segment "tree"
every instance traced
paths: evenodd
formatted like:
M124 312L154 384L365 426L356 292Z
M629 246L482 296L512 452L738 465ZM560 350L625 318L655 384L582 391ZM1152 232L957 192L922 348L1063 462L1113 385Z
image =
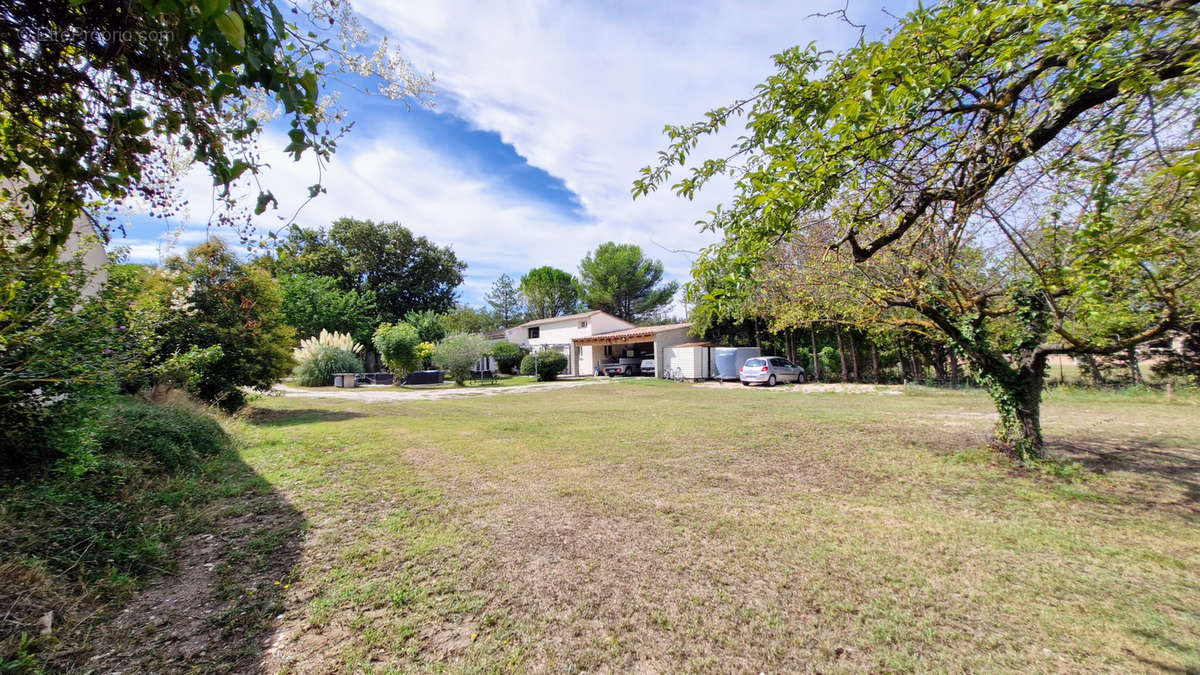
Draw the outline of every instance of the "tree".
M549 266L544 266L531 270L521 278L519 289L529 312L528 316L531 320L549 318L575 312L578 307L578 294L575 279L568 272Z
M415 311L409 312L404 316L404 322L412 326L417 330L421 342L437 343L445 337L446 331L439 314L431 310L419 312Z
M705 250L694 269L703 312L720 315L727 306L774 296L783 323L827 319L870 327L883 321L951 344L991 395L1000 414L996 441L1023 459L1043 456L1039 402L1047 360L1052 354L1112 354L1157 337L1196 310L1188 295L1198 275L1196 188L1200 180L1196 100L1199 16L1189 2L1082 0L985 4L956 0L911 12L882 42L863 42L845 53L828 58L811 45L776 55L777 70L752 99L711 112L707 120L689 127L667 127L672 143L657 166L645 168L633 191L639 196L668 181L674 167L686 165L699 137L722 128L734 114L747 115L747 131L729 158L703 162L673 187L687 198L718 174L732 174L738 188L730 208L718 208L705 226L723 234L723 241Z
M230 411L240 408L245 402L243 387L265 391L287 373L291 364L290 352L295 339L294 330L284 322L279 285L266 271L256 265L240 263L223 242L212 241L192 247L185 255L168 260L164 273L150 283L135 304L142 308L155 307L153 311L138 312L137 317L158 317L151 327L136 327L142 332L153 332L161 339L149 355L146 372L152 372L155 367L195 348L221 347L220 358L203 362L190 393Z
M502 274L492 285L490 292L485 295L485 300L492 309L494 315L501 326L508 327L520 322L524 314L524 310L521 293L513 279L508 274Z
M417 369L421 366L421 357L418 351L418 346L421 342L417 329L405 323L393 324L384 323L378 327L373 337L373 344L387 367L394 373L400 376Z
M437 344L434 350L434 360L440 367L448 372L453 380L460 386L464 384L476 362L488 351L490 344L483 336L476 334L456 334L448 337Z
M451 248L438 246L423 236L417 236L397 222L385 223L341 217L326 231L293 227L278 252L277 268L279 273L308 273L336 278L343 290L374 291L381 320L392 323L402 320L407 312L430 310L436 312L445 312L455 306L455 290L462 282L466 264L458 260Z
M459 333L481 333L498 328L500 323L495 316L482 308L477 309L464 305L460 305L440 316L441 323L445 328L446 332L450 334Z
M662 262L646 258L638 245L607 242L585 256L580 264L580 284L582 301L588 308L602 310L628 321L635 321L652 316L671 301L679 287L676 281L660 285L663 275Z
M359 343L368 343L378 321L374 292L368 290L360 292L356 289L342 290L335 278L308 274L283 275L278 280L281 288L282 310L286 322L295 328L298 337L316 336L323 330L348 333Z
M26 234L22 254L50 257L64 244L80 215L88 216L99 233L107 239L113 219L99 217L94 205L139 198L157 215L168 215L177 204L173 194L177 164L204 164L227 206L236 206L230 185L240 177L255 174L264 166L255 148L268 109L279 106L290 121L288 153L297 159L310 149L324 161L349 125L342 112L322 99L324 78L348 72L376 77L381 93L392 98L420 100L429 90L429 80L415 75L407 62L383 42L372 56L363 55L367 37L348 2L322 0L296 6L268 0L192 2L145 0L11 0L0 13L0 78L5 84L0 100L0 173L6 180L0 191L0 202L20 207L0 213L0 229ZM263 187L253 210L262 213L276 199Z

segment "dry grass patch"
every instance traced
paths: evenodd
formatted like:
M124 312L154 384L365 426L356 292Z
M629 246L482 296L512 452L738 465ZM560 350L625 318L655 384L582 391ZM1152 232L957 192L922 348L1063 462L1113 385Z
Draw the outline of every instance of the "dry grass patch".
M321 672L343 670L704 671L1020 670L1107 671L1200 669L1200 524L1197 509L1198 409L1189 403L1053 395L1047 405L1047 431L1057 453L1078 463L1019 468L984 449L992 418L988 398L975 393L909 392L899 395L816 393L797 397L647 380L514 396L392 403L267 399L257 404L243 457L306 518L307 534L264 666L267 671Z

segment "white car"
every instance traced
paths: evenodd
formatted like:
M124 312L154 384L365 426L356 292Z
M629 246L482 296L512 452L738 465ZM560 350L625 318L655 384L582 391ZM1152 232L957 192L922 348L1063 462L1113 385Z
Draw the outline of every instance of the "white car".
M785 358L774 356L749 358L743 365L739 372L739 379L744 386L749 386L752 382L774 387L778 382L805 382L805 368L792 363Z

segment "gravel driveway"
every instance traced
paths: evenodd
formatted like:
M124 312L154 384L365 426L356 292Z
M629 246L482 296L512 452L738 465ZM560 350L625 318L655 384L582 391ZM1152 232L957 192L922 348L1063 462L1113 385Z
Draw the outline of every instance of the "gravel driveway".
M387 402L489 396L512 393L522 393L611 384L611 379L590 379L568 380L527 385L460 388L433 388L426 390L402 390L390 385L366 385L351 389L331 388L318 390L301 388L283 384L277 385L271 389L272 394L292 398L328 398L367 402Z

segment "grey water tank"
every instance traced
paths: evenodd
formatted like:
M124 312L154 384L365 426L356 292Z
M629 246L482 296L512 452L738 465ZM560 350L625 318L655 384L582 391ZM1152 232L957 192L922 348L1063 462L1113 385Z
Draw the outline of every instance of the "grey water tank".
M737 380L739 376L739 370L746 360L761 356L761 349L757 347L712 347L713 363L712 378L720 380Z

